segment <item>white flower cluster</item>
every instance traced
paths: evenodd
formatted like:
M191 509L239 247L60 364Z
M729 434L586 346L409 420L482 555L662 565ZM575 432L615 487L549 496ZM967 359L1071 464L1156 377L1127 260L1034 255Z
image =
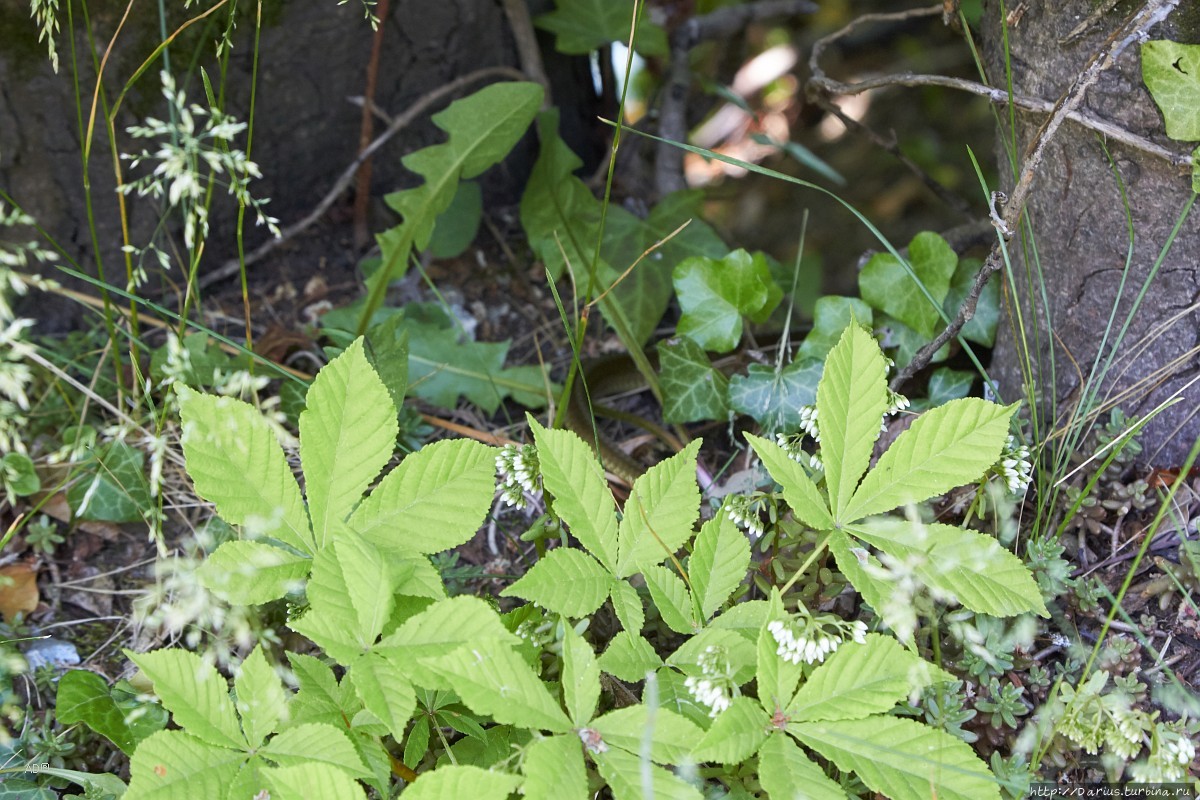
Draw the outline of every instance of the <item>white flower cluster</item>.
M521 509L527 506L526 492L536 494L539 489L540 467L535 446L530 444L521 445L507 444L501 450L495 461L497 471L501 478L500 489L502 499L508 506Z
M756 504L748 497L741 495L731 495L726 498L725 505L728 518L740 527L744 528L752 537L761 537L764 531L764 526Z
M789 620L776 620L769 623L768 630L777 643L777 654L784 660L795 664L804 663L810 664L823 662L827 656L835 652L847 636L857 643L864 643L867 629L862 621L847 622L831 615L822 615L819 619L810 616L794 617Z
M1196 755L1196 746L1190 739L1159 723L1156 727L1149 756L1144 760L1130 766L1130 777L1135 781L1141 783L1168 783L1183 782L1189 780L1189 768Z
M886 417L895 415L910 408L910 401L906 396L888 389L887 392L887 407L884 413L885 420L881 425L881 430L886 428Z
M801 432L808 435L816 442L820 443L820 432L816 404L809 404L801 407L798 411L800 420L799 424L799 428Z
M1014 436L1010 435L1001 456L1000 461L992 470L1004 480L1010 493L1017 495L1023 494L1031 481L1032 468L1029 448L1018 443Z
M708 646L698 659L697 664L701 671L701 677L689 676L684 683L685 687L696 700L710 709L709 716L714 718L729 707L737 688L732 679L732 673L725 648L718 646Z
M815 472L823 471L823 463L819 453L811 453L803 449L803 443L806 437L806 433L793 433L789 434L777 433L776 438L777 443L793 461L802 464L807 463L810 469Z

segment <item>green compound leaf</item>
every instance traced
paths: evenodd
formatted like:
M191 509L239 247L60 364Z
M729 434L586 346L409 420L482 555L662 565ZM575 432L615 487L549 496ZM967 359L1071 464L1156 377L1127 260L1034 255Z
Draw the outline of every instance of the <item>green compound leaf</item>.
M952 680L951 676L903 647L892 638L870 633L863 645L852 641L843 643L831 657L811 674L787 708L788 715L793 722L857 719L888 711L911 693L933 683Z
M648 740L650 747L649 756L655 763L676 764L683 762L704 736L703 730L684 717L665 708L650 709L644 705L639 704L611 711L594 720L589 727L599 732L606 744L636 754L641 753Z
M769 720L757 701L744 696L733 697L730 706L719 715L691 754L695 761L732 765L738 764L754 755L766 739Z
M670 569L656 564L643 568L643 574L652 598L661 615L663 622L676 633L689 635L695 632L697 625L692 615L693 605L691 595L682 579Z
M203 561L197 572L202 584L217 596L234 605L255 605L269 602L301 588L313 561L268 543L247 541L230 541L223 544Z
M388 566L379 550L363 537L349 531L335 538L332 547L321 551L314 560L312 572L307 589L308 598L314 610L328 615L345 627L359 647L364 650L374 644L392 611L394 599Z
M593 758L601 775L608 784L614 800L703 800L701 792L668 770L643 761L640 757L620 749L610 748L606 752L593 754Z
M735 410L753 417L766 432L795 431L800 423L799 409L815 401L817 388L824 366L821 360L807 358L794 361L780 369L767 365L749 364L746 376L735 375L731 378L728 392L730 405Z
M445 678L436 671L423 665L422 660L447 655L463 645L481 641L496 640L507 646L517 646L522 640L508 630L492 607L477 597L461 596L435 603L407 620L395 631L386 636L372 650L405 665L410 681L425 688L448 688Z
M593 558L580 550L560 546L546 554L521 578L501 592L501 597L517 597L527 600L555 613L574 618L588 616L601 606L609 595L613 582L611 574Z
M618 536L614 502L603 473L590 448L573 432L558 430L547 430L529 416L529 423L533 432L545 488L553 497L553 509L568 526L579 542L611 572L616 570Z
M628 577L645 567L659 563L679 549L690 537L699 509L699 491L696 481L696 459L701 441L697 439L688 444L682 451L652 467L635 481L618 530L618 550L617 577Z
M647 674L654 671L662 665L662 661L647 640L639 634L624 630L617 633L610 642L608 647L597 661L602 670L624 681L633 682L644 680Z
M521 782L519 776L467 765L439 766L435 771L425 773L404 792L407 800L479 800L505 800L516 791Z
M842 510L839 519L846 522L885 512L904 504L920 502L975 480L998 459L1008 435L1009 421L1017 405L1003 406L976 398L966 398L949 402L920 416L886 451ZM826 443L825 422L823 414L820 419L822 438Z
M343 595L332 595L340 598L340 603L332 606L321 604L315 605L300 617L287 622L288 627L313 641L329 656L342 666L348 666L356 660L366 646L354 629L354 613L347 600Z
M164 707L172 713L175 722L193 736L211 745L241 749L247 746L225 680L211 664L205 662L195 653L179 649L161 649L139 655L126 649L125 655L138 666L153 683L155 692L161 700Z
M856 518L847 516L847 510L860 478L866 470L886 406L886 366L877 342L857 324L846 328L839 342L829 354L817 393L817 409L826 479L834 519L840 523Z
M345 700L353 700L335 678L331 667L315 657L288 652L287 655L299 687L290 705L288 721L292 724L307 722L324 722L335 724L342 722L342 716L351 717L357 708L351 710Z
M313 723L306 723L291 727L271 739L259 752L281 766L297 766L308 763L319 763L353 777L365 777L370 774L351 740L345 732L336 725Z
M563 690L565 703L572 721L578 726L586 725L595 713L600 693L600 669L590 645L568 625L564 627L563 654Z
M416 699L404 667L395 660L376 653L366 653L355 662L349 673L355 691L365 708L386 725L396 742L403 741L405 728L415 708Z
M556 10L538 17L535 21L535 26L555 34L556 38L555 48L561 53L569 55L586 55L612 42L628 43L635 7L633 0L555 0ZM644 17L638 24L634 44L634 49L644 56L660 56L668 54L666 35L662 28Z
M801 522L815 530L826 530L833 527L834 521L827 504L814 483L802 466L789 457L779 445L747 433L747 440L773 479L782 486L785 500Z
M627 631L636 634L640 632L645 622L643 603L638 591L625 581L618 580L613 583L611 594L611 598L614 611L623 628Z
M859 286L863 300L905 324L928 339L932 338L942 319L939 310L946 297L958 264L958 256L940 236L931 232L921 232L909 244L908 252L911 274L897 258L889 253L875 254L859 273ZM937 305L932 304L921 288L922 284Z
M262 773L272 788L269 795L273 800L299 800L316 797L331 800L364 800L366 795L363 789L352 777L330 765L318 763L303 763L292 766L264 769Z
M988 535L944 524L921 524L895 518L876 517L848 527L848 532L905 563L915 563L915 573L926 585L954 598L967 609L997 617L1008 617L1032 611L1044 617L1048 615L1037 583L1023 562Z
M804 743L835 763L841 771L856 773L867 787L895 800L927 800L932 796L945 800L987 800L1000 798L998 784L968 744L949 734L911 720L888 716L874 716L859 720L793 723L787 729Z
M823 362L828 354L841 338L845 329L853 323L870 327L874 323L872 307L858 299L840 296L826 296L817 300L814 307L813 326L798 350L795 357L797 361L808 359Z
M144 798L155 800L190 800L201 797L212 798L225 797L248 756L245 752L221 747L180 731L160 731L142 741L134 753L130 765L130 785L122 800L138 800Z
M252 525L254 534L272 537L308 555L316 551L299 488L273 432L258 410L248 404L231 398L206 395L180 387L178 391L182 418L182 444L188 472L199 495L214 504L221 518L232 525Z
M439 552L463 544L478 530L491 506L494 492L494 450L477 442L463 439L435 442L410 455L386 476L350 517L349 526L384 550L400 549L422 554Z
M531 743L526 750L522 767L525 777L521 790L525 800L588 800L587 776L581 748L577 737L573 735L542 738Z
M689 338L677 337L658 344L660 371L660 384L663 395L663 417L666 422L682 423L706 420L724 420L728 415L728 379L714 367L701 347Z
M494 639L465 645L449 655L428 661L429 666L441 673L469 707L477 713L490 715L498 722L518 726L561 733L570 730L572 724L547 689L521 657L503 642Z
M317 548L323 547L333 532L337 530L391 456L398 430L396 409L382 381L365 358L363 340L360 336L340 355L319 371L306 396L306 409L299 417L300 453L305 479L305 490Z
M275 730L286 713L288 697L280 679L265 657L261 645L255 647L239 667L234 683L236 698L236 709L241 719L243 733L252 748L256 748Z
M749 543L738 527L725 515L719 515L703 525L693 544L693 552L688 562L687 569L698 617L701 623L710 619L745 578L750 562L750 550Z
M67 489L67 499L74 513L82 519L115 522L137 522L146 519L147 510L155 506L144 471L144 457L141 451L125 442L115 441L98 449L95 455L84 462L83 471ZM0 466L0 470L15 470L16 482L9 485L15 494L30 494L37 491L37 475L32 470L32 462L23 467L28 458L22 454L9 453Z
M682 312L677 328L678 335L690 338L705 350L727 352L737 346L743 332L743 316L759 323L766 320L782 298L782 291L773 280L765 257L761 254L752 255L740 249L719 260L702 257L688 258L674 268L673 279Z
M1200 141L1200 78L1200 45L1179 43L1167 40L1147 41L1141 48L1143 80L1164 116L1167 134L1170 138L1182 141Z
M847 794L836 782L827 777L821 767L809 759L804 753L788 736L777 734L770 736L759 751L759 776L762 786L772 800L792 800L795 796L797 787L804 787L804 797L813 800L846 800Z

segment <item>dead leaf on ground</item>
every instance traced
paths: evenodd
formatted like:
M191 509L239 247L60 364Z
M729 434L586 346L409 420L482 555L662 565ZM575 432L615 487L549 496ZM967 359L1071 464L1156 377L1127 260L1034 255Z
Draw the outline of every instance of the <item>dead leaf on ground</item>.
M0 613L7 622L12 622L18 613L28 614L36 609L40 600L36 580L37 570L29 564L14 564L0 568Z

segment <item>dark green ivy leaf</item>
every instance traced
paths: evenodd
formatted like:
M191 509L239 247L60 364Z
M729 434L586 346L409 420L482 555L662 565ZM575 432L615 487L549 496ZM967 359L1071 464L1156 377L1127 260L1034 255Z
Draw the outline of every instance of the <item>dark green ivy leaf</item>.
M714 367L701 347L689 339L681 336L659 343L660 383L663 395L663 420L672 423L682 423L706 420L722 420L728 416L728 379Z
M801 359L778 370L772 366L755 364L749 365L747 376L736 375L730 380L729 401L734 410L751 416L769 433L797 430L799 423L799 408L815 402L817 386L823 370L823 361L815 359Z

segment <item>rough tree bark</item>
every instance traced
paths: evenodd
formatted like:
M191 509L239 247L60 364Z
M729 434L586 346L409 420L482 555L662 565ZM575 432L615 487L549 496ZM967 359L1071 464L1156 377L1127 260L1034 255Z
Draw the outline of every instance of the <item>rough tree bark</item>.
M1080 400L1083 382L1095 362L1114 301L1117 305L1113 335L1120 329L1191 196L1190 179L1165 161L1111 142L1107 149L1095 134L1069 122L1056 136L1038 175L1026 213L1035 233L1032 241L1011 240L1018 290L1009 297L991 370L1005 400L1023 396L1023 382L1031 379L1044 407L1056 396L1061 413ZM1145 414L1177 391L1183 400L1156 418L1144 430L1145 459L1155 466L1180 465L1200 431L1200 380L1200 342L1200 210L1191 211L1135 313L1098 398L1116 400L1127 413ZM1004 24L1007 28L1015 92L1053 102L1063 94L1091 56L1136 4L1120 3L1081 29L1098 6L1088 0L1023 4L1024 15L1006 15L1017 4L986 0L982 33L985 62L992 85L1005 85ZM1081 108L1179 152L1188 148L1165 138L1163 120L1142 81L1138 46L1129 48L1088 93ZM1151 38L1200 42L1200 14L1183 7L1150 32ZM1023 153L1045 116L1016 112L1016 153ZM1015 305L1019 301L1034 374L1022 375L1021 337L1015 332ZM1044 304L1035 283L1032 304L1024 269L1036 269L1031 253L1034 243L1045 284ZM1012 182L1004 131L996 149L1003 181ZM1121 183L1126 193L1133 232L1132 253ZM1051 346L1055 355L1056 372L1048 369ZM1125 285L1120 287L1128 254L1129 264Z

